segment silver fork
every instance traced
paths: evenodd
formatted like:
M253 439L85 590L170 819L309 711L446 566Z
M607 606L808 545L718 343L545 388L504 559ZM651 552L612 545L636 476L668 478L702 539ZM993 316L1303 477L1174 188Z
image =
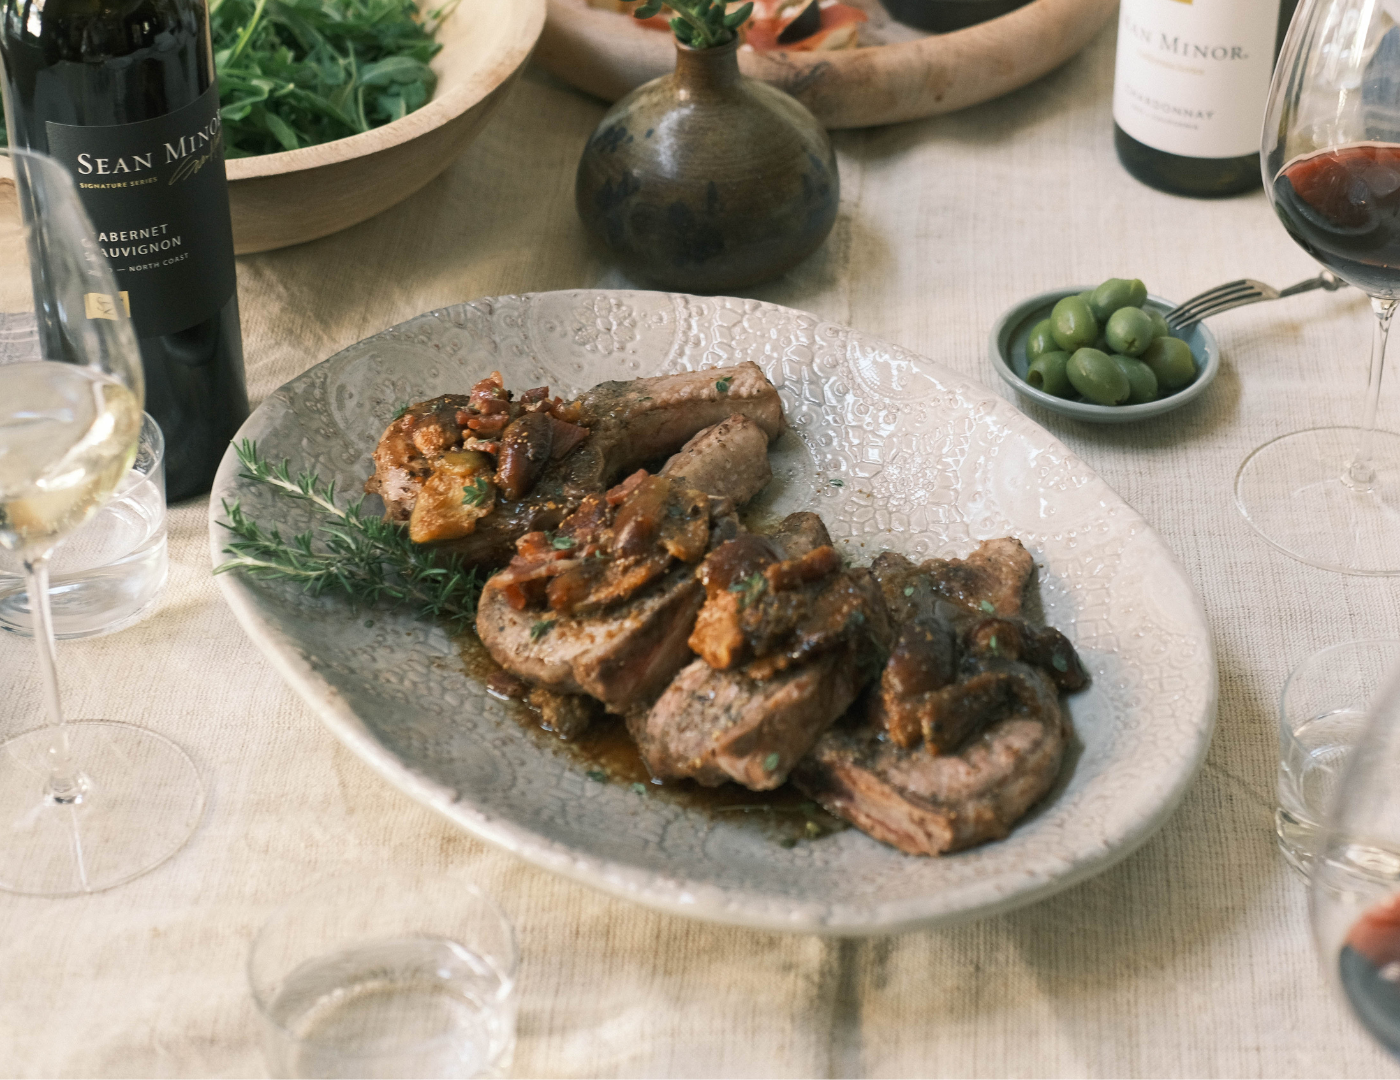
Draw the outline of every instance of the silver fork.
M1262 301L1274 300L1320 288L1331 292L1343 287L1346 283L1332 272L1324 270L1321 274L1281 290L1252 279L1244 279L1224 284L1208 290L1179 305L1164 316L1167 322L1174 330L1186 330L1203 319L1231 309Z

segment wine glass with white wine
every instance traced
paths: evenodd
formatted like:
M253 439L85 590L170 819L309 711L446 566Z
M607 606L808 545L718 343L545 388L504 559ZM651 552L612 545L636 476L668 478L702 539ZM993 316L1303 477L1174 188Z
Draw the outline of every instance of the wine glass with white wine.
M0 542L23 562L31 604L47 724L0 742L0 889L29 895L60 896L99 891L125 882L159 865L184 844L199 821L204 801L203 783L185 751L153 731L112 720L66 721L62 711L48 591L48 558L60 540L86 522L125 476L133 463L142 424L143 382L140 355L129 314L66 170L45 156L11 149L24 235L0 242L10 272L27 256L31 289L23 289L9 273L0 323Z

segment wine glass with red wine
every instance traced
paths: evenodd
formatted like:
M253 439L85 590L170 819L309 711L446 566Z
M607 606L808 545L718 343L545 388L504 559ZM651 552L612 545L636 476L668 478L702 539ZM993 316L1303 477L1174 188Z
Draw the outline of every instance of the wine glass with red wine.
M1395 778L1400 772L1400 673L1397 669L1371 709L1362 738L1351 752L1312 864L1312 923L1318 950L1328 974L1366 1028L1394 1055L1400 1059L1400 787Z
M1274 209L1292 238L1319 262L1369 295L1376 320L1366 395L1352 424L1316 427L1282 436L1254 450L1236 477L1236 503L1249 522L1272 544L1305 563L1350 574L1400 575L1400 435L1377 428L1376 419L1387 334L1400 297L1400 25L1391 12L1399 7L1370 0L1303 0L1285 39L1271 89L1261 146L1264 185Z

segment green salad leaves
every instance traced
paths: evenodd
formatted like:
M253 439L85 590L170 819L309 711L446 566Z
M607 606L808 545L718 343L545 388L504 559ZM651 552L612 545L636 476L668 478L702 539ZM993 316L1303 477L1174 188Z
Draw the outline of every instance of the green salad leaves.
M333 141L396 120L428 102L437 80L428 63L442 46L432 39L451 7L439 9L420 22L414 0L214 0L210 11L228 158L265 154Z
M210 19L225 132L226 158L254 156L329 142L396 120L428 102L437 80L428 63L441 48L433 37L457 4L451 0L422 20L415 0L211 0ZM0 115L0 147L7 145L4 121Z

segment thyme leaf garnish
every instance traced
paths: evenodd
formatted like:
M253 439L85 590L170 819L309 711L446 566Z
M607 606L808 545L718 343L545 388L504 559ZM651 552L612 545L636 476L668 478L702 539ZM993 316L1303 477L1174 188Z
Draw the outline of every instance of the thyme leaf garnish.
M739 594L740 609L745 609L759 598L766 589L767 583L766 577L760 570L739 581L730 585L728 591Z
M483 477L479 475L463 486L463 504L475 507L481 507L487 502L492 493L490 483Z

